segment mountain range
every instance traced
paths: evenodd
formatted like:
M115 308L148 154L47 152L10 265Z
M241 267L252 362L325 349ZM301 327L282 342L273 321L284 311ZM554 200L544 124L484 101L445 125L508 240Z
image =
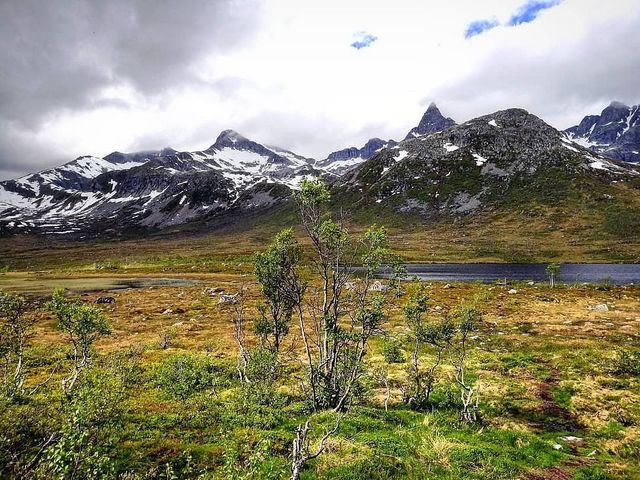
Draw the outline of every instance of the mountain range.
M614 101L598 115L588 115L577 125L564 131L571 140L595 151L603 153L613 158L629 162L640 162L640 105L630 106Z
M549 201L568 189L581 185L594 191L625 182L636 185L640 169L628 162L639 161L640 137L639 109L614 102L599 115L588 116L578 125L562 132L522 109L503 110L459 124L443 115L435 104L430 104L417 126L400 141L372 138L360 148L353 147L334 152L321 160L311 159L281 148L257 143L232 130L223 130L211 146L201 151L181 152L168 148L127 154L114 152L102 158L83 156L59 167L0 183L0 233L107 234L140 229L144 231L275 207L284 203L303 178L322 177L331 183L337 195L355 208L386 208L399 213L424 217L443 214L462 215L534 196Z

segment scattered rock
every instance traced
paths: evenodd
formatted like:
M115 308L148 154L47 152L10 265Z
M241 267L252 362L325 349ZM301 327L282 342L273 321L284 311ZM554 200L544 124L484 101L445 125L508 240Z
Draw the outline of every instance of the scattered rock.
M518 293L516 289L511 289L507 292L510 294L516 294Z
M353 282L346 282L344 286L346 290L351 291L356 289L356 284Z
M557 444L553 444L553 448L556 450L562 450L562 445L555 443Z
M443 287L443 289L448 289L455 288L450 284L445 284Z
M378 280L376 280L372 285L370 289L371 289L371 291L383 292L388 290L388 287Z
M172 323L172 327L179 327L183 325L183 322L177 322L173 324Z
M104 297L100 297L94 302L97 304L112 304L116 302L115 297L105 296Z
M220 296L219 303L227 303L236 304L238 300L237 298L239 294L237 293L233 295L231 295L220 293Z
M161 313L164 314L169 314L173 313L173 310L169 308L166 309L166 310Z
M202 294L205 295L212 297L216 296L218 293L222 293L223 291L221 288L217 287L207 287L209 288L205 288Z
M590 307L589 308L594 311L601 312L605 312L610 310L609 306L606 304L597 304Z
M565 436L560 438L562 439L562 440L569 443L578 443L582 441L582 438L574 436Z

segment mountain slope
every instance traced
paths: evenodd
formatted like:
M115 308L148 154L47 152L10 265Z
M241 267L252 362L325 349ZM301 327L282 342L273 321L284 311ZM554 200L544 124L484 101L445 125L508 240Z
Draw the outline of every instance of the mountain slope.
M395 146L398 142L392 139L385 141L378 138L371 138L362 148L352 147L340 150L332 153L325 159L318 161L315 165L319 168L336 175L341 175L353 169L367 160L383 149ZM455 121L442 115L435 103L431 103L421 118L420 123L408 133L405 139L417 137L428 134L443 131L457 124Z
M636 182L640 177L639 169L617 162L569 141L563 134L536 117L521 109L510 109L474 119L441 132L405 140L394 147L380 152L341 180L339 189L356 207L374 204L381 204L398 212L418 214L424 217L431 217L443 214L459 215L477 211L504 207L511 208L528 201L556 202L576 191L588 193L605 192L613 183Z
M577 125L565 130L568 138L583 146L605 154L610 157L629 162L640 162L640 105L630 107L619 102L613 102L603 110L600 115L588 115Z
M377 220L383 212L392 212L391 220L400 222L403 215L416 219L455 218L469 214L501 210L518 213L527 210L523 205L541 202L547 205L559 205L567 199L579 199L569 209L586 199L597 199L596 210L615 205L635 204L640 190L640 168L614 160L569 140L565 135L522 109L510 109L474 119L459 125L442 116L435 105L431 105L416 128L401 142L372 139L365 146L335 152L322 161L316 161L277 147L265 146L230 130L223 131L211 146L202 151L180 152L171 149L133 154L114 153L102 158L82 157L55 169L0 183L0 233L36 232L43 233L113 234L166 228L189 223L196 228L228 221L237 222L283 205L303 178L321 176L330 181L338 202L356 212L375 211Z
M178 224L198 218L219 214L233 207L257 208L271 205L279 201L306 176L317 176L323 173L312 166L313 161L285 150L266 147L250 140L231 130L221 132L214 144L204 151L178 152L168 149L150 154L111 154L103 159L92 157L83 157L56 169L25 177L14 181L0 182L0 227L10 231L42 231L52 233L68 233L92 228L100 220L100 227L106 230L122 230L128 228L159 228ZM285 192L273 186L284 186Z

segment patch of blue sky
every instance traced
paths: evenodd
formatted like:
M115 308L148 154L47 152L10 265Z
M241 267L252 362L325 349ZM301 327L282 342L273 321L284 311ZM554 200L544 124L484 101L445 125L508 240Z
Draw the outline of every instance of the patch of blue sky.
M496 19L488 19L486 20L479 20L471 22L467 27L465 31L465 38L469 39L474 36L479 35L496 27L500 24Z
M355 36L355 41L349 45L359 50L370 46L379 38L375 36L366 32L358 32Z
M513 15L506 24L510 26L516 26L525 23L529 23L536 19L539 13L544 10L551 8L559 4L563 0L531 0L526 3Z

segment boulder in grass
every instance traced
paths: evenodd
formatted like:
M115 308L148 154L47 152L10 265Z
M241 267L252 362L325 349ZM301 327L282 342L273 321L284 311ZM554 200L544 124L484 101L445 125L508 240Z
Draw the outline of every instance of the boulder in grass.
M112 304L116 302L115 298L110 296L102 296L104 297L100 297L94 302L97 304Z
M218 287L209 287L204 289L203 294L210 297L214 297L221 293L223 293L223 289L222 289Z

